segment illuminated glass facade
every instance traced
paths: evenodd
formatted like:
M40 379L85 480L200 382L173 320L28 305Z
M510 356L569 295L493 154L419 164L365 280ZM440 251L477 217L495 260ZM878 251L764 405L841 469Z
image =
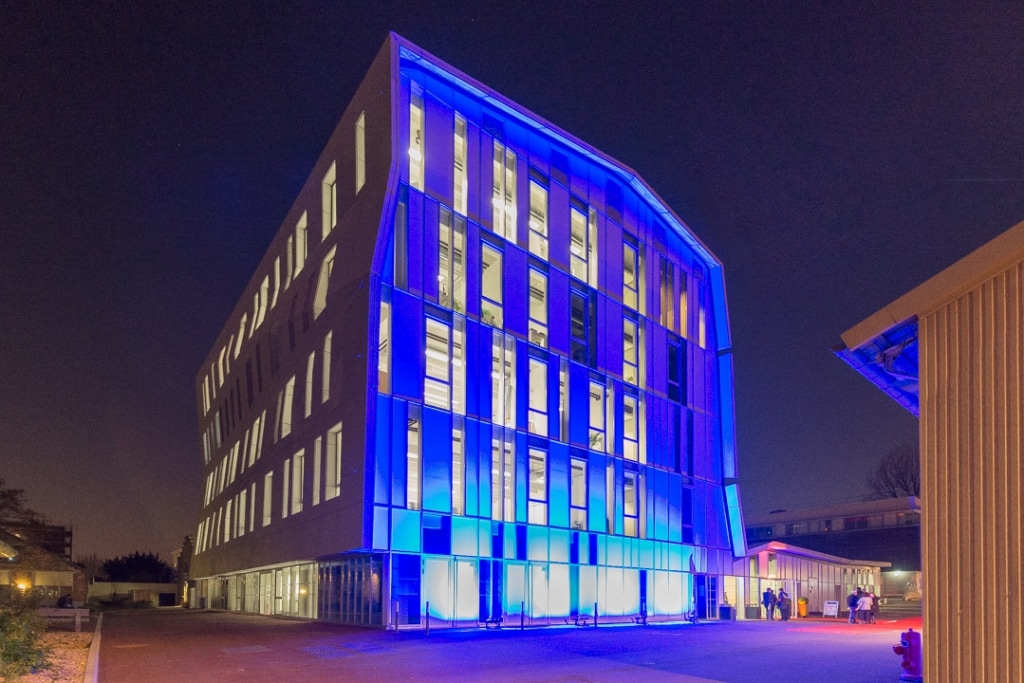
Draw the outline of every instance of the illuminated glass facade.
M395 628L493 623L562 624L584 615L611 621L716 615L723 578L745 551L735 464L730 342L721 264L632 171L398 37L391 36L374 63L198 377L197 389L206 481L192 573L199 604Z

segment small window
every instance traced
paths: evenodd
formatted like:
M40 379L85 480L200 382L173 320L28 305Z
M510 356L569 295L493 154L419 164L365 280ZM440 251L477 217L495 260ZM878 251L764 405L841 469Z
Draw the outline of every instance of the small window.
M424 139L424 112L422 91L414 84L410 97L409 159L409 185L418 190L423 191L424 187L425 146Z
M323 218L322 231L322 239L326 239L332 230L336 227L337 217L337 197L336 174L336 164L332 163L324 177L322 183L322 214Z
M464 216L467 214L468 198L466 118L455 112L454 131L453 189L453 207L456 212Z
M365 112L361 112L355 124L355 190L357 195L365 183L366 175L365 123Z
M544 260L548 260L548 189L537 181L531 178L530 187L529 251Z

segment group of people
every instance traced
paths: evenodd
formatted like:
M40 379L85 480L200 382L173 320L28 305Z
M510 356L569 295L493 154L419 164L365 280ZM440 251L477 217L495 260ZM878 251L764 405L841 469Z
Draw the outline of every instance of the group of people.
M775 611L778 610L781 620L785 621L789 620L791 613L792 603L790 596L786 591L782 589L776 594L773 589L769 587L763 594L762 601L766 611L766 618L769 620L774 620Z
M875 624L878 607L874 592L863 591L860 587L852 589L847 599L847 603L849 611L849 624L855 624L860 623L871 624Z

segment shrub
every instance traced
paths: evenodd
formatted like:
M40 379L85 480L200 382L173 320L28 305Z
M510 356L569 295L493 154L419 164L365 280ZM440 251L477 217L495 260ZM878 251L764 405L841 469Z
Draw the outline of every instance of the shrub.
M0 681L15 681L21 676L31 671L48 668L50 651L43 643L42 639L46 629L45 621L37 613L38 599L18 593L13 593L0 598Z

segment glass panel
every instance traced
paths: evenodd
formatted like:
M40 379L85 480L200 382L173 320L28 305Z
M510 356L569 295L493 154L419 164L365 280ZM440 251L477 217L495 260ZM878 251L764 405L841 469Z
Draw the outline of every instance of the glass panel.
M481 304L481 320L487 324L499 327L503 327L503 306L502 253L496 249L485 243L482 247L481 280L482 299Z
M529 338L530 342L546 348L547 344L547 330L548 312L547 299L548 277L543 273L530 268L529 275L530 297L529 314L530 318L529 327Z
M418 92L414 89L410 97L409 161L409 184L420 191L424 190L424 117L422 93Z
M424 403L446 409L450 409L450 373L451 361L449 348L450 328L443 323L428 317L426 323L426 350Z
M547 384L547 362L530 357L529 364L529 415L528 430L532 433L544 436L548 435Z
M529 226L530 230L529 247L530 252L538 256L544 260L548 260L548 229L547 225L548 203L548 190L537 182L530 181L530 215Z
M542 450L531 448L529 452L529 497L528 522L532 524L547 524L547 496L546 453Z

